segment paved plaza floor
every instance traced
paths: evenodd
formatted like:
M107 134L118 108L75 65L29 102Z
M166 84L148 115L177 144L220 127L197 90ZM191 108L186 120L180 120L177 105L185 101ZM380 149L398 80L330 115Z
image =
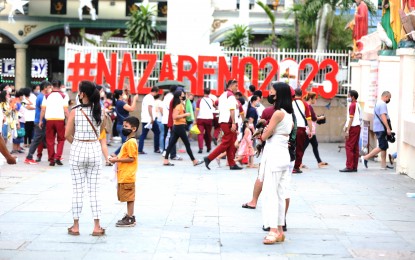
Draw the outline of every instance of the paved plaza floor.
M135 210L137 225L132 228L118 228L114 225L126 211L126 205L117 201L115 185L111 180L113 176L112 167L104 167L101 189L102 207L102 225L106 230L107 236L97 238L90 235L93 225L87 191L84 195L84 208L80 221L80 236L75 237L67 235L67 228L72 224L71 201L72 195L71 180L68 163L69 155L69 143L65 148L63 166L50 167L45 160L36 166L23 164L24 155L19 155L19 163L14 166L6 165L0 166L0 259L255 259L415 259L415 198L406 198L406 192L415 192L415 180L388 170L381 170L379 162L369 161L369 169L364 169L360 164L358 173L338 173L345 165L345 151L338 152L337 144L319 144L321 158L330 165L322 170L318 168L310 146L306 152L304 162L309 168L301 174L293 175L291 204L287 218L286 240L283 244L263 245L262 240L266 233L262 229L261 199L256 209L243 209L241 205L250 200L257 170L230 171L223 159L221 168L213 161L209 172L203 164L194 168L187 154L180 154L186 159L171 167L162 166L162 156L152 153L151 141L147 141L146 150L149 154L139 156ZM191 142L197 159L207 154L197 154L196 142Z

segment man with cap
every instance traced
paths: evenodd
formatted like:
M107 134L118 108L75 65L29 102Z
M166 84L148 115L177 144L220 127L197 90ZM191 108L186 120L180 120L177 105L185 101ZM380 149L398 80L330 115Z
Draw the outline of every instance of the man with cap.
M241 170L242 168L236 165L234 160L236 151L235 142L237 139L237 114L235 110L237 109L237 103L236 99L234 95L237 90L237 80L231 80L227 83L227 87L224 93L220 96L218 101L219 119L219 123L220 127L224 134L223 135L221 144L213 151L206 157L204 157L204 161L207 168L210 170L209 166L210 162L220 155L222 153L226 151L227 160L231 170Z

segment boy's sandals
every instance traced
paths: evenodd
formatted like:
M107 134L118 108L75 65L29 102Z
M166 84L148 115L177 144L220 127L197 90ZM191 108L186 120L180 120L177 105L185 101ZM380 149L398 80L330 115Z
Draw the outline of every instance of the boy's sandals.
M285 238L285 235L282 233L278 235L277 233L273 232L269 232L267 236L265 238L264 236L263 244L269 245L274 244L278 242L284 242Z
M95 231L90 235L94 236L104 236L105 234L105 228L104 230L101 226L100 229L100 231L95 232Z
M73 226L72 226L68 228L68 234L74 236L79 236L80 235L79 231L73 231Z

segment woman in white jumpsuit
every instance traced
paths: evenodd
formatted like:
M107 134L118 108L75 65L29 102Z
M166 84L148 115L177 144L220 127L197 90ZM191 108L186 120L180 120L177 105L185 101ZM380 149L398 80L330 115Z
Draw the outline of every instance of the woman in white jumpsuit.
M286 239L282 229L285 222L285 193L287 178L289 174L290 157L288 149L288 144L289 136L293 126L292 114L293 112L291 100L291 91L290 86L285 83L275 83L273 87L276 91L275 111L267 127L261 137L262 140L266 141L260 167L260 175L263 181L262 195L263 203L263 226L270 227L270 231L263 241L264 244L273 244L277 242L282 242Z

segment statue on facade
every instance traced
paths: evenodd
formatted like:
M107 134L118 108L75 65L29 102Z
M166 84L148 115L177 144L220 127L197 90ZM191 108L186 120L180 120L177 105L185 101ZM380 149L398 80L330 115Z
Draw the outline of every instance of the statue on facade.
M79 20L81 20L83 19L82 15L83 11L83 7L87 7L89 9L91 17L91 20L96 20L96 10L93 6L91 0L79 0L80 4L78 10Z
M354 23L352 23L353 33L353 48L354 52L357 52L362 50L363 46L359 41L362 37L368 34L368 8L366 4L365 4L363 0L355 0L355 1L357 5L356 12L354 18Z
M399 10L399 14L401 19L403 29L406 35L403 35L403 38L407 37L409 41L402 41L402 46L407 47L412 47L414 46L413 42L415 42L415 0L404 0L403 3L403 9Z
M382 16L380 26L378 25L377 31L378 31L380 38L384 44L385 44L388 49L397 49L398 45L397 42L398 42L393 29L392 30L392 26L396 21L391 16L391 7L389 3L389 0L383 0L382 7Z

